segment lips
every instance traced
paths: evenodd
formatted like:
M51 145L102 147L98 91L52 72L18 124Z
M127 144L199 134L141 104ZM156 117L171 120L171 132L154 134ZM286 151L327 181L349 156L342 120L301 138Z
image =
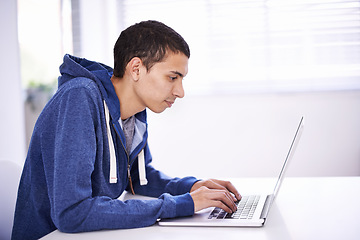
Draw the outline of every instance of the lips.
M174 101L170 101L166 100L165 101L167 104L170 109L171 107L174 103Z

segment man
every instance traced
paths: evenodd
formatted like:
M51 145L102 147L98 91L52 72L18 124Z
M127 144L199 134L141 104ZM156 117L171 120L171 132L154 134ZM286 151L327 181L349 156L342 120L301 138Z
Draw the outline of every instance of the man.
M134 25L123 31L114 46L114 70L102 64L71 56L66 54L60 69L61 75L57 92L45 107L35 126L19 187L12 239L37 239L56 229L66 232L77 232L109 229L142 227L154 224L158 218L169 218L192 215L196 211L212 206L220 207L229 212L236 211L235 200L242 198L230 182L217 180L199 180L193 177L177 178L169 178L151 166L152 159L147 142L146 108L159 113L172 106L177 98L185 97L182 82L188 71L189 47L182 37L172 29L159 22L153 21L145 21ZM129 200L124 202L117 199L125 191L155 197L153 200Z

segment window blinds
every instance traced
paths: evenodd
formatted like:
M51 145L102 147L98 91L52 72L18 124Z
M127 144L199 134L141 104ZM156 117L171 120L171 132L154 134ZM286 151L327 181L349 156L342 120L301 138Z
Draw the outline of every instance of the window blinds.
M186 0L179 1L163 0L124 0L119 3L124 28L142 20L152 19L161 21L172 27L182 35L189 44L192 53L189 66L189 74L184 83L189 92L224 92L256 90L254 91L276 91L329 90L360 89L360 2L348 0Z

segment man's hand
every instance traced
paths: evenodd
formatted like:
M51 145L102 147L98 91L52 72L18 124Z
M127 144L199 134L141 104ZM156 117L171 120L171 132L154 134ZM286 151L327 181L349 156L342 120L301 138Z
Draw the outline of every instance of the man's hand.
M230 183L232 182L213 179L208 179L210 180L199 181L194 184L191 189L190 193L193 199L194 203L195 212L209 207L218 207L230 213L235 212L237 208L235 202L241 199L241 196L234 186Z

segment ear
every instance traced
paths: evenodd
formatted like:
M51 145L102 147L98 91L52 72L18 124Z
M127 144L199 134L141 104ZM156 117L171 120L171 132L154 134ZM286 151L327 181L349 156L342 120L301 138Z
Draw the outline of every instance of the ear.
M142 60L136 56L129 61L127 65L127 69L129 73L132 77L134 81L138 81L139 79L140 74L140 70L142 66Z

